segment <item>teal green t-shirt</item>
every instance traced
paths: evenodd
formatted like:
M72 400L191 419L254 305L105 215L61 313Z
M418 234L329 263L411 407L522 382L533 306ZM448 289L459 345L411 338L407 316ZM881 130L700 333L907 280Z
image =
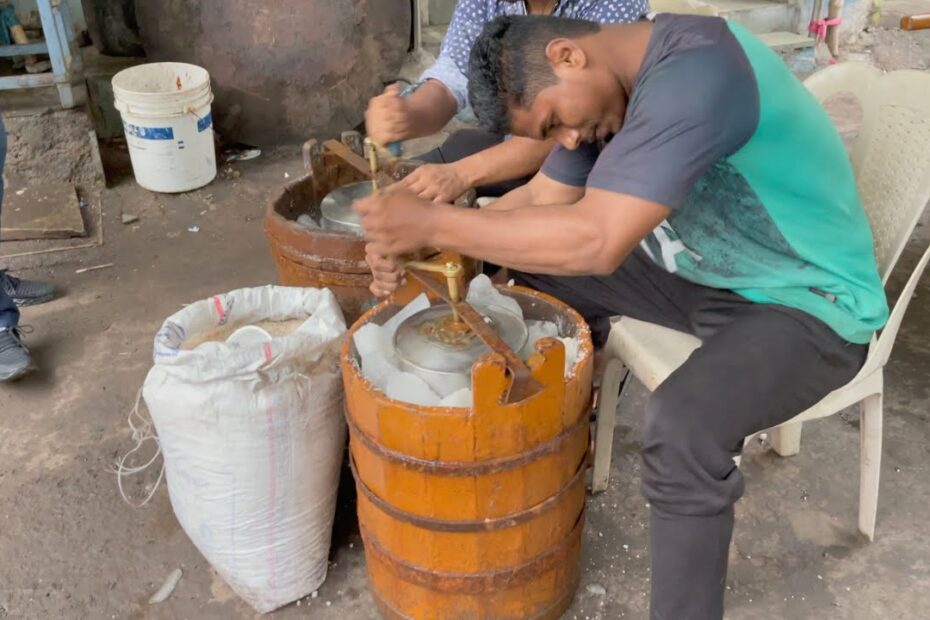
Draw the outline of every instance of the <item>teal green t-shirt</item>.
M729 289L754 302L779 304L802 310L822 320L849 342L866 343L888 318L887 302L876 264L871 230L856 187L848 155L829 116L778 56L742 26L715 18L661 14L655 21L648 49L629 101L623 127L605 146L589 145L571 152L558 147L543 166L543 173L559 181L632 195L668 206L671 216L641 244L655 263L690 281L713 288Z

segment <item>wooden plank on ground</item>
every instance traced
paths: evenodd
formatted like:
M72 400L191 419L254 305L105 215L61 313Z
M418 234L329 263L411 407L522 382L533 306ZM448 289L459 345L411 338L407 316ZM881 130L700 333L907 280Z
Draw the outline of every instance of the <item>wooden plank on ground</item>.
M0 241L15 241L45 239L62 239L74 237L85 237L87 233L82 215L78 196L73 185L64 183L49 183L39 186L16 189L11 188L4 194L4 202L0 211L1 217Z

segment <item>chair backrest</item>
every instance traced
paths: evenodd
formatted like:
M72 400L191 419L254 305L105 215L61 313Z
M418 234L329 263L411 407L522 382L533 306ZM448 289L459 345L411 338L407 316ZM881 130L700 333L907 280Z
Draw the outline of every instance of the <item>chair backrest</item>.
M838 93L851 93L858 99L862 110L862 126L853 150L852 162L858 188L872 228L876 257L883 283L887 281L930 198L930 73L908 70L883 74L871 66L861 63L839 63L812 75L805 84L822 103ZM930 256L928 247L905 286L877 343L872 347L865 371L886 363L905 311Z
M824 101L837 93L850 92L858 99L862 109L862 126L853 151L852 160L858 188L872 227L876 256L883 282L887 280L930 197L930 74L918 71L900 71L884 74L864 63L841 63L814 74L805 83L819 100Z

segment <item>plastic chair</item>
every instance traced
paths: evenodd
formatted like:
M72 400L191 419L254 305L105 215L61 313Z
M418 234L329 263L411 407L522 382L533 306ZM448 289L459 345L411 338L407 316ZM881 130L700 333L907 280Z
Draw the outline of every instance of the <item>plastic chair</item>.
M901 71L885 74L858 62L833 65L810 77L805 83L821 102L844 91L854 94L863 108L863 125L855 144L852 161L858 187L873 230L876 257L884 284L888 279L930 197L930 74L917 71ZM874 537L881 461L883 373L908 304L930 257L929 246L908 278L883 330L872 340L864 367L851 382L827 395L819 403L789 421L769 431L771 444L778 455L789 456L799 453L802 422L835 414L852 405L861 402L859 528L871 541ZM641 381L649 390L654 390L702 344L693 336L645 322L624 318L613 324L605 351L607 362L603 376L597 414L592 492L601 492L607 488L617 402L629 384L629 373Z

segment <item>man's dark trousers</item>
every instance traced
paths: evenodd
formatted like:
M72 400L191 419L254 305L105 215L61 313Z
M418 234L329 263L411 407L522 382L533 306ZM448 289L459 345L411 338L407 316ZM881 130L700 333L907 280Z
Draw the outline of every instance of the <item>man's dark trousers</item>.
M867 346L847 343L821 321L805 313L781 306L749 302L732 292L695 285L658 267L639 249L613 275L600 277L556 277L514 274L517 282L549 293L577 309L591 325L597 346L605 344L611 316L623 315L694 334L702 340L702 346L654 392L646 409L643 434L643 492L651 507L651 617L655 620L717 620L722 618L728 554L734 522L734 504L744 492L744 478L732 459L740 452L744 437L787 421L853 378L864 362Z

